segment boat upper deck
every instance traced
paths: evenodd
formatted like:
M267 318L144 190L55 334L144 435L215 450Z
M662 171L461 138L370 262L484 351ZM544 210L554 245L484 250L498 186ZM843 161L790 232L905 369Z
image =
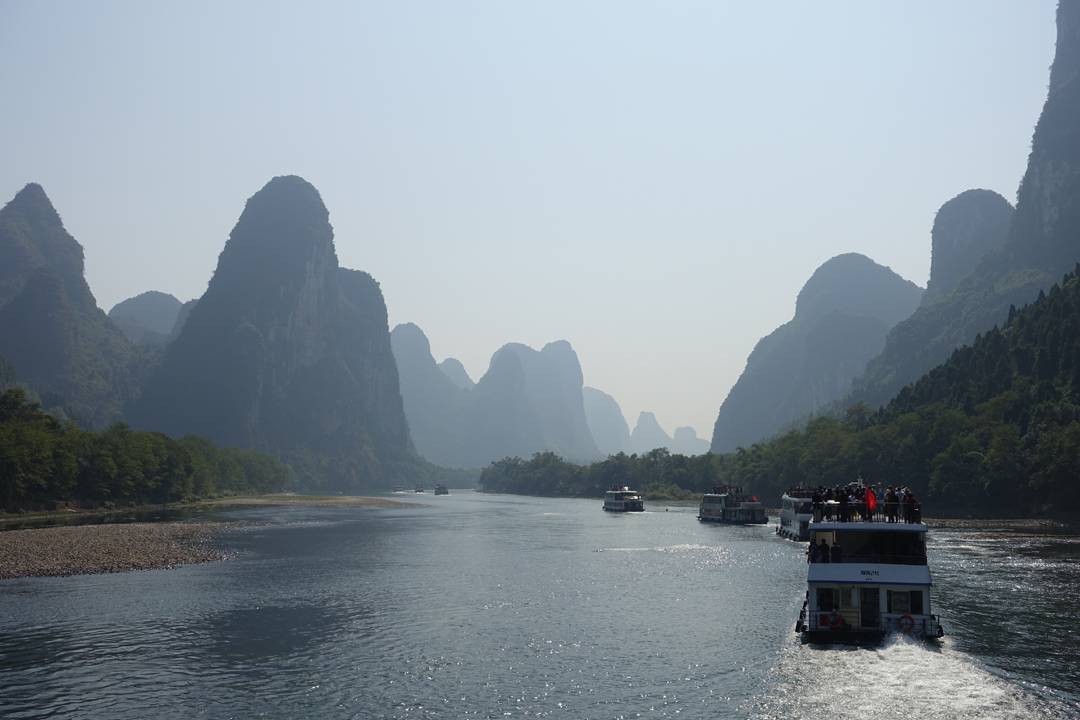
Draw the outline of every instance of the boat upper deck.
M922 523L922 508L919 502L901 503L878 502L872 510L868 509L865 502L843 503L833 500L813 504L813 523L862 523L901 524L916 525Z

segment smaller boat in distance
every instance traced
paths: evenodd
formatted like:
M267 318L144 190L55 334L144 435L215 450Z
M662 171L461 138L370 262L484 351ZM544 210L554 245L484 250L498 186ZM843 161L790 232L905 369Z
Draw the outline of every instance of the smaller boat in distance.
M398 484L393 487L394 488L393 492L396 493L403 493L405 492L402 485Z
M422 484L416 484L414 492L417 493L423 493L425 492Z
M436 484L435 486L434 495L438 496L439 495L449 495L447 487L443 484Z
M764 524L768 520L763 507L756 497L744 492L742 488L723 485L713 486L712 493L705 493L699 507L699 521L733 524Z
M782 497L780 517L780 522L776 532L783 537L796 541L808 541L810 537L808 526L813 517L813 490L797 487L788 489Z
M628 486L613 485L605 492L605 500L603 508L605 511L620 512L644 512L643 500L637 492L629 489Z

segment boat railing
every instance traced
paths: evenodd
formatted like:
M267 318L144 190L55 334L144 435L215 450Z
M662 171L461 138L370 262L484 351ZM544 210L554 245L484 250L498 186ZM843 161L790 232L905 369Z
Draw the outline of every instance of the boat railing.
M909 523L917 524L922 522L921 503L901 503L878 502L873 511L868 511L865 502L850 503L843 505L834 500L813 505L813 521L818 523L825 522L864 522Z
M921 565L927 565L927 559L925 555L911 554L874 554L863 554L843 555L838 559L812 559L810 562L836 564L834 563L873 564Z
M810 612L804 603L799 619L801 624L808 630L814 632L841 632L853 630L914 633L930 637L939 636L940 621L937 615L921 615L915 616L904 614L877 614L876 623L867 626L851 627L846 616L850 617L850 610L843 613L836 611L824 611Z

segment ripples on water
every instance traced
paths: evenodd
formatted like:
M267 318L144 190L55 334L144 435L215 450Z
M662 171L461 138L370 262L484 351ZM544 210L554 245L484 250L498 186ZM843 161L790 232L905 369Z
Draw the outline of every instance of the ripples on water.
M699 524L689 506L625 516L602 513L599 502L476 495L458 491L447 497L425 497L426 509L300 508L244 510L231 517L289 524L245 528L219 536L219 546L238 552L230 561L175 570L0 582L0 717L512 718L521 717L604 718L658 717L859 718L1076 717L1078 552L1076 543L980 539L972 533L932 532L933 603L950 635L939 648L897 637L870 649L802 645L792 631L806 586L803 547L774 537L772 526L739 528Z

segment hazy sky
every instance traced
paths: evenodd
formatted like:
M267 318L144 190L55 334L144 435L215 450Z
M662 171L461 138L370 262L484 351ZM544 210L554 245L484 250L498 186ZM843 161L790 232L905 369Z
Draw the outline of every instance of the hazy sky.
M382 285L392 325L413 321L427 333L437 360L453 355L478 380L498 346L513 341L536 347L564 338L577 350L587 383L616 397L632 428L641 410L653 411L666 431L690 424L705 438L757 340L791 318L798 290L819 264L842 252L860 252L925 287L930 267L930 228L938 206L967 188L987 187L1014 201L1047 85L1055 36L1053 0L882 2L340 2L0 2L0 202L6 202L27 182L40 182L86 254L87 279L102 309L151 288L188 300L202 294L245 201L275 175L298 174L317 186L329 209L341 265L369 271Z

